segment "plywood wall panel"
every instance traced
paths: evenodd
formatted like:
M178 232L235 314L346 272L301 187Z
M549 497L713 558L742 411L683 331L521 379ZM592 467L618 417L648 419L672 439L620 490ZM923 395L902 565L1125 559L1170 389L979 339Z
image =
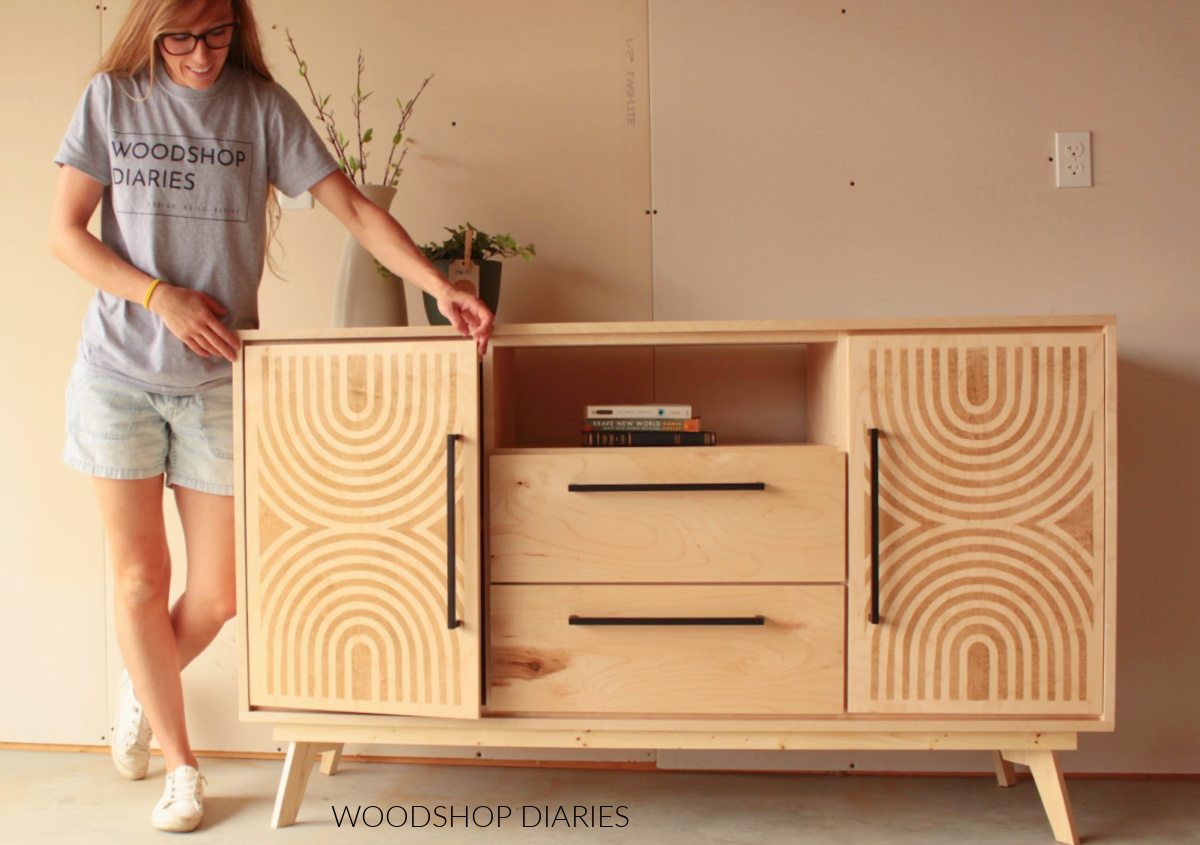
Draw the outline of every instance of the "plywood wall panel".
M1195 137L1200 130L1199 6L1190 0L959 3L952 0L842 3L712 0L651 0L656 319L876 317L1116 313L1121 331L1121 539L1122 583L1118 731L1092 739L1065 764L1077 771L1196 771L1199 748L1186 704L1200 696L1198 681L1166 668L1200 661L1200 629L1191 624L1188 597L1200 589L1200 573L1178 563L1200 556L1200 530L1191 515L1200 501L1199 454L1189 434L1200 402L1200 348L1196 344L1200 159L1189 155L1161 164L1163 139ZM1054 132L1086 129L1093 133L1095 188L1062 190L1054 188ZM869 761L859 756L799 761L803 767L926 767L916 756Z
M570 3L541 0L444 2L419 0L398 6L385 0L358 0L349 14L323 4L260 0L256 5L268 60L280 80L310 112L308 91L287 48L285 29L290 31L309 68L309 78L320 93L329 94L339 127L350 136L356 55L361 47L367 60L362 90L374 92L364 107L364 125L375 128L368 174L381 172L397 115L395 98L409 99L427 75L435 75L417 104L407 130L412 143L391 211L420 243L445 237L443 228L467 221L490 233L501 232L537 245L538 257L529 265L518 259L506 260L498 318L506 323L650 319L649 110L646 0ZM330 326L334 280L344 237L337 223L320 209L286 212L281 241L285 282L268 278L261 297L264 328ZM426 324L418 293L408 285L409 324Z
M104 627L106 615L103 536L89 478L63 466L60 459L65 430L63 397L78 341L80 323L93 289L49 256L45 247L48 216L58 169L52 161L99 52L100 16L95 3L65 0L55 3L53 12L37 4L6 5L0 36L0 69L10 82L5 99L5 155L0 158L0 181L6 202L0 203L0 248L6 260L0 275L10 296L0 314L0 350L9 365L0 370L0 431L6 444L0 488L0 574L6 586L0 597L0 660L9 679L0 699L0 742L100 743L107 734ZM24 84L34 71L37 84Z

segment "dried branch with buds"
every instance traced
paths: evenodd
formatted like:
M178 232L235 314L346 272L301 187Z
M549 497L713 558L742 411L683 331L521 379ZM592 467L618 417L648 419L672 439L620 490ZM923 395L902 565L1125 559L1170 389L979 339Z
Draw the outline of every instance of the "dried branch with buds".
M366 176L368 152L365 147L373 138L373 128L362 128L362 105L372 92L362 93L362 79L366 64L363 52L359 50L355 92L351 99L356 124L358 156L349 155L349 142L336 126L333 110L327 107L332 95L321 95L314 89L309 76L307 62L301 58L289 30L285 30L289 50L296 59L300 75L306 82L313 105L340 166L350 180L364 185L368 184ZM424 79L415 95L406 103L396 99L401 114L380 184L395 187L403 171L402 164L407 152L408 140L404 134L415 104L434 75L430 75ZM396 159L397 148L401 152Z

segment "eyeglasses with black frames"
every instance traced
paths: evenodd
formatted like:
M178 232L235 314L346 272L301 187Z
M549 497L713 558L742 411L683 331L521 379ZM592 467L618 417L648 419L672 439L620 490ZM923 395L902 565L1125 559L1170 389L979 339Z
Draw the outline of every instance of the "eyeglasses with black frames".
M207 48L211 50L219 50L228 48L234 39L238 23L232 22L214 28L199 34L194 34L185 32L171 33L165 33L159 36L158 40L168 54L176 56L187 55L194 51L199 41L203 40Z

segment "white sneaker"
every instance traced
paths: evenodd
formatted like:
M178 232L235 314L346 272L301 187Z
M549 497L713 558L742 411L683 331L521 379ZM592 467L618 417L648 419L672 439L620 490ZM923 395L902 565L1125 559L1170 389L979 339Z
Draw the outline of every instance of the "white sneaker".
M112 758L117 769L124 777L134 780L142 779L148 772L152 731L141 705L137 699L128 673L124 670L121 677L117 720L112 739L111 748Z
M164 793L152 812L152 825L159 830L177 832L190 832L198 827L203 815L203 785L206 781L195 767L185 765L177 768L167 774Z

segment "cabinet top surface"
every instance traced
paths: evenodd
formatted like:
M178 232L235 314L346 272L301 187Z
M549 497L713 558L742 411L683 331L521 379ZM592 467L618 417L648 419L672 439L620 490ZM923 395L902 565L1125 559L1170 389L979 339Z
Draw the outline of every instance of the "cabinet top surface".
M659 321L625 322L496 324L491 342L494 347L553 341L576 342L585 339L609 342L644 342L649 338L672 339L694 338L698 341L734 340L739 335L776 335L781 342L831 342L844 335L881 332L946 331L978 330L989 331L1036 329L1098 330L1117 325L1114 315L1055 315L1051 316L1013 316L799 320ZM357 328L319 328L276 330L264 329L239 332L242 339L249 342L300 340L442 339L460 337L452 328L423 326L405 327L380 326Z

